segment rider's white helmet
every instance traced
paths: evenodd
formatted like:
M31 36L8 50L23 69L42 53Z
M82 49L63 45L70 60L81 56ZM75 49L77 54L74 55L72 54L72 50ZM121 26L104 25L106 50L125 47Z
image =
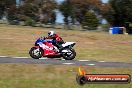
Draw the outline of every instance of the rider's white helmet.
M52 37L55 33L54 31L49 31L48 33L48 37Z

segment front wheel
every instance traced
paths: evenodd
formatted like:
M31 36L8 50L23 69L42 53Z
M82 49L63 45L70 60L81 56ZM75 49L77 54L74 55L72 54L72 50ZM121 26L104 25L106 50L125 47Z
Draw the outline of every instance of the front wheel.
M33 47L33 48L30 49L29 53L32 58L37 59L41 58L42 57L44 52L43 51L42 49Z
M67 52L65 52L64 53L62 49L62 57L66 60L73 60L75 58L76 54L75 50L73 49L72 49L67 48L63 50Z

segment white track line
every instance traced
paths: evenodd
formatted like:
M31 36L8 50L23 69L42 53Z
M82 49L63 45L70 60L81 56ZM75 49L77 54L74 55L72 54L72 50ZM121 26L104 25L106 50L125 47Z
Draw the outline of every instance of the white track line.
M60 60L64 60L66 59L62 59Z
M0 56L1 57L8 57L6 56Z
M105 61L97 61L100 62L107 62Z
M85 65L91 66L95 66L95 64L87 64Z
M47 60L49 58L38 58L41 60Z
M89 60L77 60L80 61L84 62L87 61L91 61Z
M73 65L75 63L62 63L65 65Z

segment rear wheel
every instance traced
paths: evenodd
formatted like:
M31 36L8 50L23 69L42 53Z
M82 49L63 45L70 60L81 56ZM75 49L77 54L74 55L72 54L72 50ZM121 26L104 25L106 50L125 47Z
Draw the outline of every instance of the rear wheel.
M75 50L73 49L65 48L67 49L63 49L67 51L68 52L63 52L62 55L65 60L73 60L75 58L76 54ZM62 51L63 51L63 50L62 49Z
M37 59L41 58L42 57L44 52L43 51L41 48L36 48L34 47L30 49L29 53L32 58Z

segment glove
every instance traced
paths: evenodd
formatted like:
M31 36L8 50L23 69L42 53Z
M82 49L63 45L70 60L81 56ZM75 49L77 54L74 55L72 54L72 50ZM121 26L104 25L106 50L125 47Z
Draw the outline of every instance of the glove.
M42 41L43 39L44 41L44 37L42 35L39 39Z
M46 39L48 39L48 37L43 37Z

